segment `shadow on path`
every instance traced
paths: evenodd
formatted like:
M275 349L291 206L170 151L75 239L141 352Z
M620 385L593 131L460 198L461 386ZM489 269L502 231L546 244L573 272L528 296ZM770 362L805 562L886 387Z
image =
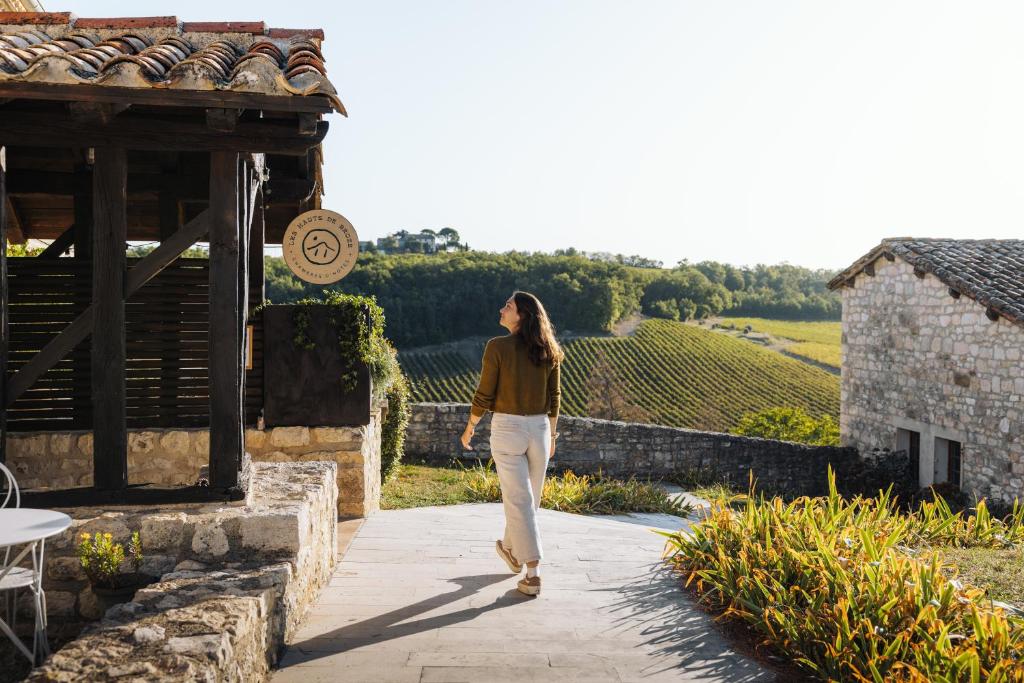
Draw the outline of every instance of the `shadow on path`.
M457 590L435 595L415 603L397 608L387 613L350 624L290 645L307 655L302 660L306 662L344 652L369 644L376 644L397 638L455 625L474 619L484 613L496 609L510 606L532 599L512 589L495 599L492 603L479 607L470 607L405 623L409 619L478 593L483 587L509 579L509 573L472 575L453 578L448 580L459 585Z
M740 683L794 680L789 678L784 679L751 660L749 654L738 652L716 626L713 617L703 611L683 590L679 573L660 562L652 564L633 581L601 589L619 596L608 608L615 616L615 629L628 628L636 631L644 644L651 647L652 664L643 670L644 677L666 672L692 673Z

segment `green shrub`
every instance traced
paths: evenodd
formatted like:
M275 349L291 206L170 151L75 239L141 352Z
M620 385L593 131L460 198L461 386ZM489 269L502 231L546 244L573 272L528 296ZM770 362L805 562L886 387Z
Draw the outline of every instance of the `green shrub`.
M660 300L650 303L647 309L647 314L653 317L672 320L679 320L680 316L679 305L675 299L667 299L665 300Z
M744 415L733 430L733 434L817 445L839 446L840 442L838 425L830 415L824 415L819 419L814 418L801 408L778 407Z
M394 380L385 394L388 404L387 413L382 425L381 446L381 470L382 482L387 481L397 469L404 455L404 445L407 427L411 414L409 385L406 378L399 367ZM392 356L397 367L397 360L393 352Z
M773 646L802 667L826 680L943 682L974 681L1019 681L1024 679L1024 621L994 607L981 590L964 586L946 575L950 571L933 552L914 558L904 550L924 535L947 540L967 531L968 521L937 509L918 515L901 515L890 494L847 501L839 496L831 471L829 495L823 498L799 498L790 503L749 495L738 512L715 500L706 519L686 533L667 534L669 559L708 604L724 610L724 616L744 621ZM996 542L990 518L967 535L980 542Z

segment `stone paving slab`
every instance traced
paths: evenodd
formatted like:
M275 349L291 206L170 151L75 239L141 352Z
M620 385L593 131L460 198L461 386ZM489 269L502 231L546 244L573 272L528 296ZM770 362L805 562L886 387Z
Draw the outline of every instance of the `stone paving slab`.
M661 566L662 539L651 528L678 530L689 522L669 515L583 516L544 510L539 511L545 556L542 566L543 593L535 599L515 591L516 578L494 554L493 541L503 530L503 512L500 504L477 504L376 512L362 524L328 585L283 657L273 683L314 683L340 680L373 683L580 681L621 683L675 681L778 681L776 674L735 651L713 625L711 617L697 608L679 586L679 578Z

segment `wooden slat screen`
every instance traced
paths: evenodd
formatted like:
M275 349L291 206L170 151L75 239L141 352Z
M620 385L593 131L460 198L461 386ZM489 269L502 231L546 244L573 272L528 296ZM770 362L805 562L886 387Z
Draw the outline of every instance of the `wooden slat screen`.
M207 339L208 317L208 262L204 259L180 259L159 274L126 302L127 375L127 421L130 428L204 427L209 425ZM88 306L90 298L90 265L71 258L47 260L32 258L10 258L9 263L10 323L11 339L9 373L15 372ZM90 387L90 342L88 338L52 368L10 407L7 420L10 431L90 429L92 425ZM249 323L254 325L254 367L246 373L245 411L247 424L255 424L263 403L262 329L258 316ZM129 259L130 269L138 259Z

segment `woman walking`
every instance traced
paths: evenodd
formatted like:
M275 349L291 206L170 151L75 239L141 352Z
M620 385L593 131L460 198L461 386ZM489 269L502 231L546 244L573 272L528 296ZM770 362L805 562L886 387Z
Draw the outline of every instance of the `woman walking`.
M554 336L553 327L541 302L532 294L516 291L505 303L500 312L500 325L509 331L508 335L491 339L485 347L479 384L473 399L469 421L461 438L463 448L473 450L470 444L477 423L488 410L492 411L490 445L499 480L506 520L503 539L496 541L496 552L517 575L525 563L528 574L518 582L517 589L528 595L539 595L541 586L539 563L542 555L536 511L540 504L548 461L554 454L557 436L556 427L560 404L560 369L563 353Z

